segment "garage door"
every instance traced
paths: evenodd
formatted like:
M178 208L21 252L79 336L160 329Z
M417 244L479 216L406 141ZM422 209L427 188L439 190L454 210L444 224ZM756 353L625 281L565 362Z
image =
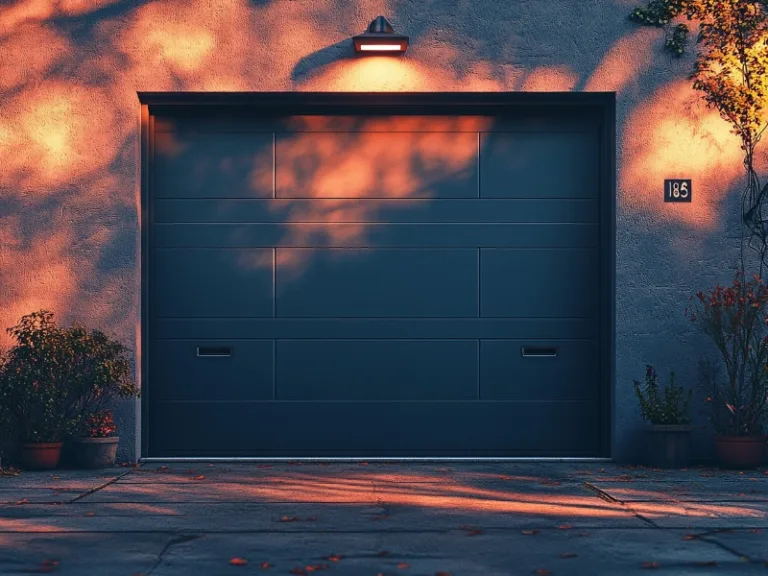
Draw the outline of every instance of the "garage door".
M149 306L147 412L148 456L598 456L602 428L599 311L601 288L598 193L600 185L599 125L586 114L526 110L502 116L383 114L277 116L242 112L167 112L154 115L150 160Z

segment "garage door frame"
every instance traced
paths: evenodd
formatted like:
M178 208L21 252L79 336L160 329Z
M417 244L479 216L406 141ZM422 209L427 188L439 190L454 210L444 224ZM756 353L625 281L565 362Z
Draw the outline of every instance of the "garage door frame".
M525 108L578 111L595 116L599 123L599 188L598 192L599 300L598 316L600 419L599 457L611 458L615 384L615 225L616 203L616 96L614 92L532 93L528 92L490 93L457 92L453 93L391 93L211 92L137 92L140 104L140 212L141 271L139 377L142 389L138 428L141 432L140 457L147 456L149 435L147 416L151 391L149 372L150 315L151 265L149 258L152 242L151 231L153 196L150 165L153 151L154 116L158 113L180 108L225 109L231 112L257 108L259 112L282 116L293 115L347 115L376 113L440 115L502 115Z

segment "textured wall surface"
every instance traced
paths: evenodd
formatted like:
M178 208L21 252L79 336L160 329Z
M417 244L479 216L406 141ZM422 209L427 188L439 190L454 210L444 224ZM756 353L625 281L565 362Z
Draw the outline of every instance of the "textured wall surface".
M75 320L111 330L137 350L139 317L138 152L139 107L136 91L232 90L236 91L456 91L616 91L618 100L617 325L614 456L621 461L634 457L639 449L641 424L631 388L632 378L642 378L645 363L655 363L662 375L674 368L683 384L696 384L696 358L709 349L683 316L689 293L729 279L738 254L738 190L741 177L739 147L718 115L703 108L686 79L692 58L672 59L662 51L664 32L636 27L626 20L634 0L40 0L14 0L0 6L0 326L9 327L24 314L43 306L53 309L64 323ZM350 36L360 33L377 14L386 15L398 31L411 35L411 46L405 58L352 58ZM663 205L662 186L664 177L693 177L695 201L690 205ZM119 409L122 460L135 456L135 406L130 402ZM700 429L696 456L708 452L707 431Z

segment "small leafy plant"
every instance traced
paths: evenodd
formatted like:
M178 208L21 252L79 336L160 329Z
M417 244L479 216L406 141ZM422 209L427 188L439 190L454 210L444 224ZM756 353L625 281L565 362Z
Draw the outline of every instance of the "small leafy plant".
M80 431L81 436L87 438L104 438L114 436L117 427L114 422L113 413L111 410L102 410L97 412L92 413L85 417L81 426Z
M652 365L647 365L646 370L644 390L640 382L634 380L634 389L640 404L641 415L644 421L649 422L654 425L689 425L691 421L688 413L692 390L686 391L684 387L675 385L674 371L670 373L670 383L661 389L659 385L656 372Z
M0 362L0 402L21 442L58 442L77 432L84 417L101 409L103 405L116 399L138 395L139 391L130 377L130 363L127 349L98 330L88 330L77 324L64 328L57 325L52 312L41 310L23 317L17 325L7 330L16 342Z

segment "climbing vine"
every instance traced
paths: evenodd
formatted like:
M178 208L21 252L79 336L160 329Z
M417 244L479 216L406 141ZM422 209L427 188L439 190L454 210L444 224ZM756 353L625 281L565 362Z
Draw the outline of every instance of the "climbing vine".
M742 197L742 221L743 225L741 261L744 269L743 246L748 235L747 244L758 251L760 258L760 277L767 262L768 249L768 184L763 186L755 169L755 153L767 128L768 92L768 0L648 0L647 4L632 11L629 17L633 21L643 25L664 28L668 34L664 48L673 55L682 56L686 51L689 40L689 27L679 19L697 24L698 28L696 60L690 77L696 90L701 92L707 106L716 110L740 139L747 182Z

